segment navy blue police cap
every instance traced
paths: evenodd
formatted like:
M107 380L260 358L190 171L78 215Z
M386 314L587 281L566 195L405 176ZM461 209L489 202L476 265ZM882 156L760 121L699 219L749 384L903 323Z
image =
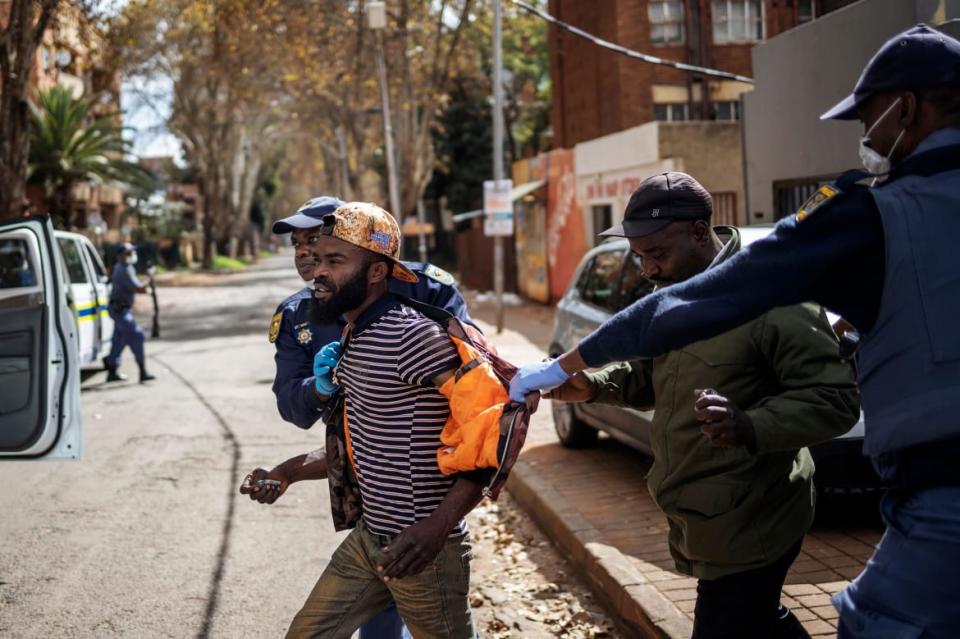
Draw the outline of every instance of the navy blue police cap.
M120 253L125 254L132 253L136 251L136 247L132 244L128 242L125 242L120 245Z
M336 197L328 196L319 196L309 200L300 207L292 216L279 220L273 224L272 231L275 235L289 233L297 229L313 228L322 225L324 216L332 213L345 203Z
M848 120L857 119L859 106L868 97L879 92L894 91L904 91L921 92L937 88L960 87L960 42L953 38L924 24L920 24L893 37L882 46L866 65L852 93L822 115L821 120L831 119Z

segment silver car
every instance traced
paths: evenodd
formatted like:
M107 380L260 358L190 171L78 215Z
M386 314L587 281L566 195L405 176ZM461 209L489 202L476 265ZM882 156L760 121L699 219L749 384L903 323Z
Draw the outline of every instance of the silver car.
M581 261L566 293L557 306L554 331L550 349L551 356L556 356L572 348L613 314L651 292L654 286L642 276L638 257L631 253L626 239L610 240L588 252ZM650 435L653 412L595 404L570 404L554 401L552 407L556 431L562 444L570 448L588 447L596 442L599 430L647 454L651 454ZM816 484L825 492L855 492L880 488L879 480L868 459L862 455L863 419L861 413L861 419L847 434L810 449L817 465ZM757 225L740 228L742 244L746 246L772 232L773 225ZM830 315L831 323L837 320L836 316Z

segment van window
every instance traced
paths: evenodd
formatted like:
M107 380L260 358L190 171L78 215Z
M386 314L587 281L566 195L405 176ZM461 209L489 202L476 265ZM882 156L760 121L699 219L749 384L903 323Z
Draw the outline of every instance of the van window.
M6 289L36 286L38 281L36 268L30 257L29 247L25 239L18 238L0 239L0 289Z
M653 283L643 277L641 267L641 261L639 257L629 251L624 264L620 287L619 307L624 308L650 293L654 287Z
M58 240L71 283L76 284L89 282L86 272L83 265L83 259L76 242L72 240L64 238L59 238Z
M108 275L99 256L92 246L88 244L83 244L90 258L90 262L93 266L94 274L100 279L102 280Z
M584 276L581 280L581 297L585 301L610 312L616 312L616 295L619 282L623 255L623 250L612 250L597 254L584 272Z

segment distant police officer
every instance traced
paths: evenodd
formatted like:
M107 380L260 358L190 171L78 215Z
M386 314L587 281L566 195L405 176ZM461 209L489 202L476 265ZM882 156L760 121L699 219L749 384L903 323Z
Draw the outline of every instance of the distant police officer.
M345 321L319 325L310 321L310 309L314 291L313 286L307 286L282 302L270 325L269 338L275 345L277 370L273 389L282 418L304 429L310 428L320 417L324 403L320 396L313 371L314 361L323 345L340 340ZM323 217L335 211L343 202L336 198L323 196L309 200L293 215L275 223L272 230L276 234L291 233L295 252L295 265L302 279L312 282L315 263L312 251L319 237ZM467 322L472 322L465 303L449 273L429 264L403 262L419 276L417 284L407 284L393 277L389 286L393 292L443 308ZM361 639L387 639L410 636L392 603L388 608L366 623L361 629Z
M133 244L125 243L122 247L112 272L111 281L112 289L109 302L108 312L115 325L110 353L102 360L108 372L107 382L124 380L126 376L118 372L119 359L123 349L128 345L132 351L140 370L140 383L156 378L146 371L144 349L145 335L134 319L132 310L135 294L147 292L147 286L138 280L134 266L137 262L137 254Z
M956 246L960 231L960 42L922 24L890 39L869 61L851 95L825 114L823 118L862 120L865 128L860 153L868 173L844 174L837 184L821 188L794 216L780 222L771 236L754 244L724 264L686 282L664 288L614 316L571 351L553 361L525 366L513 380L511 394L516 400L535 390L557 386L574 372L613 361L655 356L729 330L773 308L812 299L841 315L862 333L857 367L866 427L864 449L891 488L880 506L888 529L863 573L833 600L840 611L839 638L911 637L960 638L960 258ZM872 188L856 183L870 174L879 174L880 183Z

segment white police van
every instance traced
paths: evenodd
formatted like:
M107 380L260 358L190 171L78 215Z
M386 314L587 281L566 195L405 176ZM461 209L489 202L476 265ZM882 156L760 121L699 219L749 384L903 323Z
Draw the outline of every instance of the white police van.
M109 353L113 332L113 322L108 312L110 289L108 273L92 242L84 235L56 230L55 235L62 258L61 278L67 284L68 302L72 308L77 323L80 364L82 369L95 372L103 369L102 358Z
M90 315L86 310L95 302L98 316L100 295L108 295L105 287L99 293L91 278L87 293L77 265L72 268L78 280L75 284L70 278L71 269L63 249L75 259L74 249L81 254L83 274L90 279L95 269L86 246L72 234L56 234L48 217L29 217L0 222L0 459L80 459L82 443L82 423L80 411L80 371L82 360L97 356L89 342L80 343L82 318ZM87 331L88 341L95 333Z

